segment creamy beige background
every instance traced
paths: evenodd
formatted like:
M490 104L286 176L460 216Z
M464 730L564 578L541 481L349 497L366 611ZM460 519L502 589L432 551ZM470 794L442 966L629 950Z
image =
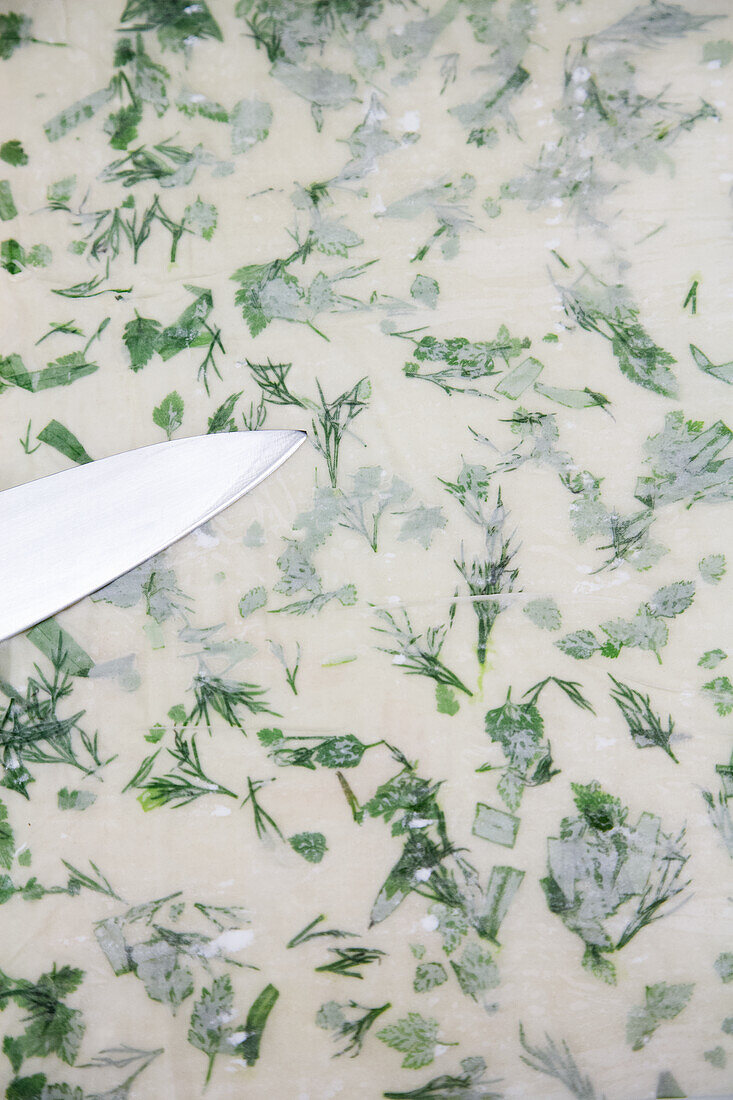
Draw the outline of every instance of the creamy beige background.
M726 642L730 576L714 589L701 583L696 566L703 554L724 552L728 533L721 507L670 505L659 514L654 535L671 550L650 575L622 568L597 575L593 541L579 546L567 524L569 497L552 472L529 465L501 480L518 531L521 590L494 630L483 688L452 718L435 712L432 684L404 674L376 649L371 607L407 607L420 628L444 619L456 581L452 561L467 525L436 479L455 477L462 458L491 465L492 453L471 439L466 424L507 448L506 404L447 396L402 374L408 346L381 333L379 311L320 318L330 340L279 321L252 340L233 301L232 270L289 252L293 186L336 174L349 156L342 139L362 120L366 102L328 113L318 135L306 104L269 77L266 57L253 49L229 3L211 3L225 41L198 43L188 63L187 84L227 104L257 92L275 112L270 134L219 180L202 168L191 187L163 194L165 209L180 210L197 195L219 209L214 240L185 237L171 265L160 237L144 247L138 266L115 260L112 286L135 286L129 297L66 302L48 291L80 280L83 261L65 251L71 233L66 217L43 209L47 183L75 172L93 207L122 199L124 191L96 180L111 154L97 119L50 147L41 126L57 109L108 81L119 4L21 2L43 36L68 42L68 49L25 48L3 64L4 138L21 136L31 163L8 172L19 214L5 234L53 248L52 266L2 278L3 351L41 365L35 342L50 322L71 315L89 333L106 314L113 320L94 352L101 370L79 383L38 396L13 389L0 395L3 487L64 468L67 460L46 446L27 457L16 441L30 418L36 431L53 415L78 435L93 458L158 440L149 412L174 388L187 400L183 434L196 434L230 391L257 396L244 360L293 361L293 390L311 393L315 376L334 393L368 374L374 390L371 405L343 446L344 468L376 463L406 479L426 506L441 505L449 521L425 552L417 543L397 543L387 521L378 554L351 533L338 530L316 556L329 588L355 581L360 599L353 609L331 604L315 618L259 615L242 624L236 604L247 589L278 580L275 562L296 515L310 507L316 455L304 447L279 475L168 555L200 626L224 622L226 634L246 637L259 651L236 674L266 685L285 732L353 732L363 740L392 739L430 777L446 779L441 798L454 837L484 876L499 861L527 871L501 931L499 1010L489 1017L452 982L426 995L413 994L410 943L426 943L430 959L441 957L438 935L425 929L426 902L413 895L384 923L367 931L369 906L402 847L380 820L354 826L333 772L274 769L254 736L258 720L245 721L248 739L217 720L213 740L200 733L201 755L214 776L243 790L246 776L277 778L262 799L285 833L320 829L329 839L325 861L312 867L287 847L258 842L247 810L205 798L186 809L143 813L132 792L119 793L148 748L142 736L185 696L195 665L167 623L163 650L150 649L141 610L84 601L58 620L100 663L135 652L140 690L126 693L113 680L78 680L73 699L116 760L105 770L96 803L82 814L57 812L55 791L78 780L61 769L39 768L30 803L6 795L16 836L33 849L32 871L43 882L59 881L60 858L96 861L130 905L182 889L187 900L247 907L254 938L238 958L262 970L231 973L242 1007L269 981L281 990L254 1069L219 1057L207 1098L373 1100L385 1089L410 1088L481 1053L507 1099L567 1096L560 1083L539 1076L519 1060L518 1023L538 1042L544 1032L567 1041L582 1068L609 1100L652 1097L658 1072L670 1068L687 1089L724 1094L724 1075L701 1059L731 1008L729 991L711 971L714 958L731 947L730 859L711 826L700 794L730 752L730 727L700 695L699 654ZM565 46L626 13L629 3L587 3L579 8L542 3L525 62L533 77L513 108L521 139L506 135L491 152L473 147L445 109L466 99L454 85L438 100L434 63L405 87L385 86L389 131L400 134L406 112L419 112L421 140L382 158L379 170L359 183L366 197L339 196L338 209L366 242L351 260L379 259L349 289L365 298L373 288L406 300L417 270L440 282L439 308L402 325L428 324L433 335L490 339L501 324L531 339L549 385L592 387L610 397L615 420L596 410L566 410L535 398L535 406L557 414L561 447L603 479L604 499L629 512L644 440L673 408L707 422L720 416L730 392L694 367L686 347L697 342L716 363L731 358L730 72L699 64L703 40L733 36L731 20L644 55L642 86L670 84L691 103L701 96L718 107L723 121L702 123L672 146L674 172L625 172L627 182L607 201L608 229L592 233L555 212L504 200L500 218L486 219L479 203L535 159L541 143L554 133ZM618 987L606 987L580 967L582 944L548 911L538 880L545 873L546 839L572 809L570 784L597 778L630 807L630 820L651 809L673 833L686 821L693 892L685 905L616 956ZM185 1041L189 1000L175 1019L130 975L116 979L93 940L92 923L121 910L119 904L85 893L27 904L16 898L2 909L2 970L30 976L62 960L87 971L77 1003L88 1020L84 1052L122 1043L167 1048L132 1088L133 1099L198 1097L206 1060ZM625 280L653 337L678 359L679 399L666 401L623 378L605 342L577 329L550 346L540 339L564 320L548 271L549 248L598 269L614 255L631 259ZM493 778L474 771L490 754L483 714L551 672L581 681L597 717L548 692L541 707L559 774L549 786L525 792L515 850L497 850L470 835L476 800L498 805ZM662 667L651 653L631 651L618 662L573 662L528 623L520 608L533 596L553 595L563 612L563 633L629 614L660 584L696 578L696 603L671 627ZM320 1003L346 997L437 1017L451 1046L419 1074L400 1071L398 1055L370 1036L358 1060L334 1059L330 1036L312 1025ZM183 283L211 287L226 352L209 398L195 380L197 351L130 373L120 335L133 310L168 321L189 303ZM459 257L446 262L435 248L419 266L407 262L434 224L374 217L374 210L430 182L467 172L476 176L475 228L462 234ZM283 944L320 912L389 954L358 983L313 972L326 951L318 942L288 952ZM680 767L656 750L638 752L607 692L607 670L646 692L676 719ZM647 983L696 981L692 1003L637 1055L624 1044L625 1018ZM181 133L228 159L228 129L171 112L145 123L146 141ZM474 618L464 601L443 654L447 665L475 686ZM19 684L40 655L21 637L0 648L1 676ZM304 649L297 698L289 692L268 645L269 638ZM349 779L362 800L394 771L390 761L374 752ZM461 19L448 28L435 51L483 59ZM272 410L267 426L309 427L298 409ZM267 532L263 548L246 548L241 537L255 519ZM689 1L688 10L729 16L724 0ZM691 281L700 278L698 315L680 309ZM10 1033L18 1010L9 1008L3 1021ZM314 257L311 272L334 261Z

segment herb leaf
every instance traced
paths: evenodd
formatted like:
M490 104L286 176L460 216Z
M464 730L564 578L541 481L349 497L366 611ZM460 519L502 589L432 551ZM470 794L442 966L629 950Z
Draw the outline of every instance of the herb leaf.
M152 415L153 422L165 431L168 439L181 427L183 419L184 403L178 391L172 391L163 400L160 405L154 408Z
M289 837L288 841L292 848L309 863L320 863L327 849L326 838L321 832L304 832Z
M206 1078L206 1084L210 1080L216 1054L233 1052L231 1037L235 1029L229 1025L234 1013L234 996L229 974L214 979L210 990L205 988L193 1009L188 1036L188 1042L208 1056L208 1068Z
M402 1063L402 1068L418 1069L431 1063L434 1059L438 1033L438 1021L433 1018L424 1018L418 1013L410 1012L403 1018L377 1032L377 1037L387 1045L405 1054Z
M157 320L142 317L136 312L135 319L127 323L124 330L123 339L130 358L130 367L133 371L137 371L147 364L160 347L162 327Z
M663 1021L675 1018L681 1013L690 1000L695 983L668 985L665 981L645 988L645 1005L631 1009L628 1014L626 1025L626 1041L634 1051L639 1051L648 1043L656 1030Z

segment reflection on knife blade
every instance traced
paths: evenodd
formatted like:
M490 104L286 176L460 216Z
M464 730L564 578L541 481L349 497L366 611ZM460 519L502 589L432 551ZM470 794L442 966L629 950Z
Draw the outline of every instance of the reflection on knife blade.
M252 489L287 460L305 440L305 432L293 430L223 433L166 442L101 459L0 493L0 528L3 532L0 548L0 641L21 632L114 580L197 528Z

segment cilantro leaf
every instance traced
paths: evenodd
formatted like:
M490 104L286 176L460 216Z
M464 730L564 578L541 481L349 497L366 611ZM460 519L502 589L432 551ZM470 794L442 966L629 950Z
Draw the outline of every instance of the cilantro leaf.
M680 581L664 586L655 592L649 601L649 607L652 614L667 618L674 617L688 609L693 601L695 589L694 582Z
M697 662L699 667L710 669L714 669L718 664L727 659L727 655L725 651L719 648L705 652Z
M357 738L351 734L329 738L322 743L315 752L315 760L322 765L329 768L350 768L358 766L367 747Z
M451 960L451 966L457 978L463 993L477 1001L479 994L497 986L499 982L499 971L489 952L476 943L471 943L466 946L459 962Z
M272 67L271 74L274 78L282 82L290 91L311 103L311 111L316 127L320 132L323 122L323 108L339 109L352 99L357 85L348 73L336 73L317 64L308 69L279 58Z
M532 599L523 609L524 612L533 623L541 629L552 631L558 630L561 625L561 613L554 599L548 597Z
M558 771L552 767L552 757L549 743L544 738L544 722L534 700L518 704L511 702L511 690L504 705L486 713L485 728L492 741L500 744L508 764L498 784L498 791L506 805L513 811L519 808L525 785L536 786L549 782Z
M142 105L139 101L122 107L117 111L110 114L104 124L104 130L110 137L110 146L116 150L126 150L129 144L137 139L138 135L137 125L142 121L143 113Z
M150 940L133 946L129 951L129 958L137 976L142 982L148 997L157 1002L170 1005L174 1013L185 999L194 992L194 978L188 967L180 965L178 947L157 935Z
M234 996L230 977L226 975L214 979L210 990L205 988L193 1008L187 1042L207 1055L209 1060L206 1078L206 1084L210 1079L215 1058L218 1053L232 1053L234 1048L231 1039L235 1029L229 1025L234 1015Z
M447 521L440 507L428 508L421 504L405 512L404 519L397 537L399 541L415 540L421 544L427 550L435 532L445 528Z
M405 1054L402 1064L403 1068L418 1069L434 1061L439 1023L433 1018L424 1018L418 1013L410 1012L403 1018L377 1032L377 1037L388 1046Z
M321 832L303 832L289 837L288 842L295 851L310 863L320 863L327 849L326 838Z
M204 203L198 195L195 202L186 206L184 213L184 221L186 225L192 232L208 241L212 239L217 223L217 208L211 204Z
M415 992L427 992L443 984L447 981L448 976L442 963L428 962L417 966L413 983L413 988Z
M3 989L4 999L10 996L24 1012L25 1032L19 1036L13 1037L6 1035L2 1047L17 1074L25 1059L55 1054L68 1065L74 1065L86 1026L81 1011L67 1006L63 1001L79 987L84 975L81 970L65 966L59 969L54 965L51 971L41 975L36 983L23 979L13 982L8 979Z
M267 601L267 595L264 586L260 585L253 588L246 593L240 600L238 605L240 614L243 619L249 617L252 613L265 605Z
M152 415L153 422L165 431L168 439L181 427L184 413L184 403L177 391L172 391L163 400L160 405L154 408Z
M554 644L564 652L575 659L586 660L602 647L592 632L586 629L582 629L566 635Z
M699 561L698 568L702 578L706 583L713 585L718 584L722 579L726 572L727 567L725 555L721 554L714 554L706 556Z
M705 684L701 689L712 701L719 715L725 717L733 711L733 686L727 676L722 676L714 679Z
M222 33L205 0L198 0L194 5L187 0L128 0L120 20L121 24L133 24L125 29L144 32L155 29L162 50L188 51L195 41L210 38L222 41Z
M241 285L235 294L235 304L241 307L242 315L248 326L251 336L255 337L264 330L273 318L266 297L267 289L271 283L280 278L285 269L285 260L276 260L269 263L247 265L236 270L231 278ZM290 278L293 282L293 277L283 276L283 278Z
M508 757L515 766L523 767L531 758L544 734L544 722L535 704L513 704L509 698L502 706L486 713L485 728L492 741L500 743Z
M130 356L130 369L136 372L147 364L160 347L162 327L158 321L140 316L136 311L135 319L126 324L123 335L123 340Z

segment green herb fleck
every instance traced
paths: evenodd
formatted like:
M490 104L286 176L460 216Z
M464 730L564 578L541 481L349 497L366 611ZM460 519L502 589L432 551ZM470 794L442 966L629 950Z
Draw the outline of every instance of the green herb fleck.
M701 690L713 703L719 715L725 717L733 711L733 686L727 676L722 676L714 679L703 685Z
M419 993L423 992L427 992L447 982L448 976L442 963L428 962L417 966L413 983L414 990Z
M321 832L303 832L289 837L288 841L292 848L309 863L320 863L327 849L326 838Z
M547 597L533 599L523 608L524 612L533 623L541 629L552 631L558 630L561 625L561 614L554 599Z
M172 391L163 400L159 406L155 407L152 414L153 422L166 432L166 436L170 440L172 436L182 425L184 409L184 403L178 391Z
M402 1068L418 1069L430 1064L434 1061L436 1047L438 1043L438 1021L433 1018L424 1018L418 1013L411 1012L393 1024L377 1032L377 1037L387 1045L405 1054L402 1063Z
M694 983L688 984L668 985L665 981L651 986L647 986L645 992L645 1005L631 1009L627 1016L626 1029L626 1041L634 1051L639 1051L649 1042L653 1034L663 1021L675 1018L681 1013L690 1000L694 987Z
M29 159L20 141L15 138L5 142L0 145L0 159L13 166L23 166L27 164Z
M698 568L703 579L706 583L714 585L718 584L722 579L726 572L726 557L722 554L713 554L705 557L698 563Z
M316 1025L324 1029L333 1031L333 1040L338 1043L345 1041L345 1045L337 1051L334 1058L348 1053L353 1058L360 1054L368 1032L378 1018L392 1006L388 1003L372 1008L360 1005L351 1000L344 1003L332 1001L322 1004L316 1016Z
M90 791L70 790L65 787L58 791L57 800L59 809L64 810L72 810L83 811L93 804L96 800L97 795Z
M520 822L520 818L482 803L477 803L472 830L473 835L509 848L514 846Z
M78 439L64 425L53 419L37 436L40 441L51 446L68 458L78 464L85 464L93 461Z
M0 180L0 220L6 221L11 220L17 216L17 210L13 198L10 183L6 180Z

